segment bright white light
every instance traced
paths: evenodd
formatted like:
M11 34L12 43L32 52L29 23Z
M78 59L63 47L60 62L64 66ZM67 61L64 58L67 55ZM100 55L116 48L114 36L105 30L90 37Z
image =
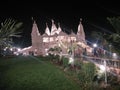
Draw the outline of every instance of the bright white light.
M4 48L4 51L6 51L6 48Z
M13 48L10 48L10 51L13 51Z
M93 47L97 47L97 44L95 43L94 42Z
M114 53L112 55L114 59L117 59L117 55L118 54Z
M24 51L29 49L33 47L31 46L29 47L24 48L20 51Z
M4 51L6 51L8 47L6 47L5 46Z
M74 62L74 61L73 57L70 57L69 60L69 64L73 64Z
M118 55L115 53L113 53L113 57L116 57Z
M105 66L104 65L100 65L100 70L105 71Z
M17 48L18 52L20 52L22 50L19 48Z
M18 52L14 52L14 54L18 56L20 54Z

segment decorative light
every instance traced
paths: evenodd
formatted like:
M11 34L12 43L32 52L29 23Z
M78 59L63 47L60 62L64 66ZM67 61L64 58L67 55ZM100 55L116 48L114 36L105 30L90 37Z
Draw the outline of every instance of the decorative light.
M73 57L70 57L69 60L69 64L73 64L74 62L74 61Z
M6 47L5 46L4 51L6 51L8 47Z
M97 47L97 44L95 43L94 42L93 47Z
M10 48L10 51L13 51L13 48Z
M18 52L22 51L21 50L21 48L17 48Z
M100 65L100 68L101 72L100 70L101 73L105 72L105 66L104 65Z
M116 59L117 58L117 54L115 53L114 52L112 56L114 56L112 57Z
M113 53L113 57L116 57L118 55L115 53Z

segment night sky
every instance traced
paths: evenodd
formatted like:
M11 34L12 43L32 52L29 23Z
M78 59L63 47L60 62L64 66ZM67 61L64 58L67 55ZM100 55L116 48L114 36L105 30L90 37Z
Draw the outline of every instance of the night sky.
M76 33L79 22L80 17L81 18L83 19L82 23L86 34L86 39L89 39L91 31L94 30L106 32L113 32L114 30L107 20L106 18L109 17L118 16L120 15L119 4L118 2L108 1L110 2L106 1L102 2L103 1L98 1L94 2L90 1L83 2L79 1L74 2L70 1L69 2L59 1L58 0L54 1L50 1L44 0L44 2L41 2L29 1L30 2L18 1L17 0L13 2L11 1L1 2L0 9L1 7L0 18L0 22L7 18L13 18L19 21L23 22L23 32L21 35L23 36L20 38L14 38L14 40L17 46L20 47L25 47L31 45L31 38L30 34L32 29L32 22L31 17L33 17L36 21L38 25L39 31L42 33L44 33L45 27L45 23L47 22L50 29L51 27L51 19L54 19L56 26L59 21L62 29L68 33L69 33L70 29L71 29Z

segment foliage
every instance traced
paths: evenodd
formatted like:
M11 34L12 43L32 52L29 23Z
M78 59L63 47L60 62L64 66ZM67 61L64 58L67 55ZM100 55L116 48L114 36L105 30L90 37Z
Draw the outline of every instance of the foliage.
M83 63L81 66L81 71L79 72L78 77L81 83L81 85L85 90L91 87L92 88L93 82L92 82L95 75L96 71L95 65L92 63ZM92 90L93 89L91 89L91 90Z
M120 31L120 16L118 17L107 17L107 19L113 27L115 30L116 35L118 33L119 35Z
M110 23L113 27L115 31L116 32L114 32L110 35L109 39L113 39L111 40L115 42L120 42L120 17L115 17L109 18L110 17L107 18Z
M56 46L55 45L54 50L59 53L63 50L60 48L61 47Z
M63 65L65 69L68 65L68 63L69 59L64 57L62 57Z
M60 47L56 46L54 47L49 49L48 52L51 52L55 54L59 54L62 50Z
M107 38L109 42L111 42L114 47L115 50L120 53L120 50L118 49L120 46L120 17L108 17L107 19L113 27L114 28L114 32L107 36L109 37Z
M9 40L11 43L11 40L12 42L11 37L20 37L20 35L17 35L21 33L20 30L21 30L20 26L21 28L22 24L21 22L18 22L14 20L9 18L10 19L6 19L2 24L1 22L0 35L0 44L4 44L9 43Z
M51 48L47 51L54 51L54 48Z
M118 49L120 46L120 16L116 17L107 17L107 19L111 25L112 25L114 29L113 32L107 33L102 32L104 33L100 32L93 31L92 34L93 38L94 36L94 39L98 39L96 41L100 43L100 44L104 46L109 47L108 44L112 43L112 51L117 52L119 52L120 54L120 50Z
M117 76L111 75L113 74L108 74L107 79L108 83L112 85L111 86L117 85L118 84L119 85Z
M97 42L98 44L99 42L99 46L102 46L100 47L105 48L105 46L108 46L108 41L106 39L106 34L101 32L96 31L92 31L91 37L92 36ZM96 39L96 37L97 37L97 38Z

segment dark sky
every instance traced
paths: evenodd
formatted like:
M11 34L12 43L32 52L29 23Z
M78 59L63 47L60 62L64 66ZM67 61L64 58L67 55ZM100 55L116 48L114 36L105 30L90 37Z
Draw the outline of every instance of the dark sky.
M59 22L60 22L61 26L64 31L68 31L71 29L72 29L76 32L79 23L79 19L82 18L83 20L83 24L86 35L86 38L89 38L90 34L90 33L92 30L105 31L113 31L113 29L110 25L106 18L109 17L118 16L120 15L119 4L118 2L108 1L109 0L102 2L104 1L98 1L94 2L90 1L75 1L77 2L69 1L70 2L61 1L55 0L57 1L52 1L44 0L44 2L38 1L40 2L32 1L26 2L22 0L21 1L17 1L11 1L1 2L0 9L1 7L0 18L1 22L5 19L11 17L23 22L24 29L23 35L22 33L23 37L15 40L17 41L21 41L16 43L20 45L21 46L29 46L30 44L30 34L32 26L32 22L31 17L34 17L38 25L40 32L44 32L46 21L48 24L50 28L51 24L51 19L55 19L54 20L56 24Z

